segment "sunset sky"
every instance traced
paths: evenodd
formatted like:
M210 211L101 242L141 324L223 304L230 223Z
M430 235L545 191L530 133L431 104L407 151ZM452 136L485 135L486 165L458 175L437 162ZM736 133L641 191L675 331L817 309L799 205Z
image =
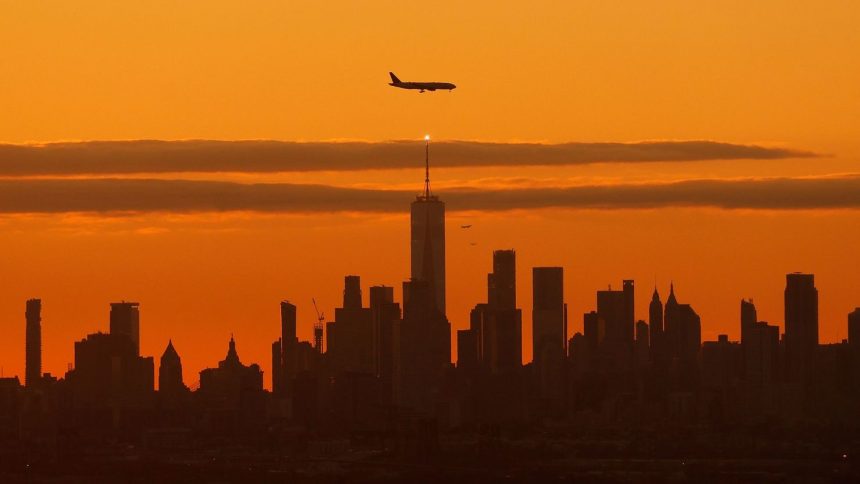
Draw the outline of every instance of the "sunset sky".
M340 305L345 274L361 275L366 304L369 285L392 285L399 302L401 282L409 276L409 203L423 186L423 135L432 134L433 188L447 204L448 314L453 331L468 326L468 309L485 299L493 249L517 249L518 301L524 312L524 360L531 361L531 266L563 265L571 331L582 331L582 314L595 308L595 291L636 279L636 317L644 319L655 282L665 300L672 280L680 303L690 303L702 317L703 339L739 338L739 298L753 297L761 319L782 326L785 273L814 272L820 295L820 341L835 342L847 337L847 313L860 304L860 3L849 1L410 2L280 1L232 2L213 0L176 2L0 2L0 262L0 365L5 376L24 374L24 300L35 296L43 299L43 370L62 377L73 358L73 342L108 326L109 303L125 299L141 302L141 352L159 358L170 337L183 360L186 385L196 385L198 371L223 359L232 332L244 363L260 362L270 385L270 343L278 337L278 301L288 298L298 306L300 339L310 339L314 297L328 316ZM388 70L405 80L454 82L454 92L420 93L389 88Z

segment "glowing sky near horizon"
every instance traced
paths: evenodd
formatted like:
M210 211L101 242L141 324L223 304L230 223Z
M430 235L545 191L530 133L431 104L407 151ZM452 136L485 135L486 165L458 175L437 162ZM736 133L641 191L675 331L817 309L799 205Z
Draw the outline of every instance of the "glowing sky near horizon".
M423 179L423 139L513 142L633 142L645 140L703 140L790 148L821 154L815 158L567 166L458 167L432 170L434 191L444 200L446 187L531 187L784 177L826 177L860 173L860 28L860 5L851 1L590 2L576 1L492 2L294 1L0 2L0 111L0 142L16 144L80 140L416 140L418 170L298 173L150 174L150 178L293 183L420 191ZM182 357L187 384L223 357L232 331L244 362L259 362L270 378L269 344L277 337L278 300L289 299L298 304L300 339L310 339L313 296L328 315L339 304L344 274L361 274L366 297L369 284L399 285L408 275L408 203L404 198L402 214L217 212L114 214L7 214L0 216L0 328L0 364L5 375L23 375L24 301L31 296L43 298L44 370L61 375L73 358L73 342L96 330L107 331L108 302L124 299L141 302L142 353L159 357L171 337ZM524 310L524 359L530 360L531 266L563 265L572 331L581 330L581 314L594 308L595 290L636 278L637 318L643 318L655 280L664 296L672 279L680 301L692 304L702 317L704 340L725 332L737 339L740 297L754 297L761 319L782 325L782 292L787 271L813 272L821 294L821 341L844 339L847 313L860 304L859 210L729 210L668 206L660 209L589 210L545 208L510 212L457 212L448 218L448 305L454 330L468 325L468 308L484 300L492 249L516 248L518 257L518 299ZM388 70L405 80L454 82L454 92L418 93L388 87Z

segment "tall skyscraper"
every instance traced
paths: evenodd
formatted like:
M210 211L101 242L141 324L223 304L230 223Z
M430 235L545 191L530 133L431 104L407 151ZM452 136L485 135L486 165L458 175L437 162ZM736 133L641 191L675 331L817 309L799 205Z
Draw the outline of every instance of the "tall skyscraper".
M433 292L427 280L415 279L403 283L403 318L400 323L399 370L396 399L403 405L420 411L426 414L435 412L435 407L440 401L445 372L451 365L451 341L450 324L437 308Z
M492 371L503 371L520 368L522 364L522 311L516 307L516 259L514 250L495 250L493 254L493 272L488 275L488 300L487 309L489 314L484 317L483 352L483 358Z
M674 292L674 284L670 283L670 293L664 308L664 313L663 350L668 360L677 357L679 354L681 342L681 318L680 307Z
M182 366L180 357L172 344L172 340L170 340L163 354L160 359L159 374L159 393L163 395L173 395L181 393L186 390L182 376Z
M139 303L122 301L118 303L111 303L110 320L110 334L119 335L129 339L133 344L136 356L140 356L139 321Z
M28 387L38 384L41 378L42 347L41 346L41 299L31 299L26 302L25 318L26 322L25 363L25 385Z
M424 190L411 205L411 278L417 280L427 280L433 293L436 307L442 315L446 315L445 236L445 204L432 194L430 187L429 172L429 136L425 148L425 181Z
M649 321L648 321L650 336L650 358L652 362L657 362L664 358L663 350L664 346L663 342L664 324L663 306L658 292L656 286L655 287L649 307Z
M631 340L635 339L635 301L634 280L623 280L622 291L624 295L624 307L625 311L624 322L625 328L628 333L628 335Z
M759 331L756 326L758 322L756 308L752 300L742 299L740 305L741 339L741 357L742 373L746 376L748 364L750 367L750 371L754 371L753 366L758 366L759 352L762 338Z
M497 250L493 252L493 272L488 275L488 304L496 309L503 310L516 309L516 262L515 264L516 255L514 250Z
M285 300L280 302L281 334L282 343L296 343L297 339L296 306L288 301Z
M138 355L133 341L122 333L96 333L74 343L74 367L66 373L65 380L68 386L70 400L79 409L87 409L83 415L96 415L111 416L106 419L84 420L98 426L108 426L116 430L133 427L140 427L143 423L140 412L141 408L147 405L153 395L154 385L154 357L142 357Z
M360 276L354 275L345 276L345 280L343 296L343 309L354 309L362 307L362 295L360 283Z
M612 289L597 291L597 311L602 333L599 343L600 352L607 370L632 370L634 344L633 295L634 289L632 280L624 280L622 291L610 290Z
M752 388L759 389L769 387L778 378L779 355L779 327L770 325L766 322L756 322L747 332L745 339L741 343L743 355L743 378Z
M279 338L273 342L271 347L272 357L272 392L276 395L283 395L285 391L284 385L285 381L284 374L284 358L282 346L282 339Z
M670 293L664 309L664 337L666 356L669 360L674 359L678 362L681 378L686 380L683 384L692 384L696 378L695 370L698 366L697 362L701 344L701 321L699 316L689 304L679 304L674 293L673 283L670 287Z
M591 311L583 315L583 333L586 345L592 351L596 350L604 337L605 325L601 325L600 315L595 311Z
M818 292L815 287L813 274L790 273L786 275L786 286L784 294L785 320L785 349L787 372L787 377L791 380L804 379L809 376L812 365L812 359L818 343Z
M276 376L273 368L273 378L279 378L279 387L282 393L289 393L291 390L290 386L292 381L296 376L297 360L297 348L298 344L297 333L297 325L296 306L288 301L281 301L280 306L281 330L280 346L281 364L277 375Z
M532 315L533 337L533 352L535 364L544 355L557 353L563 356L566 352L567 337L565 307L563 292L563 267L535 267L532 272L533 278L533 308Z
M750 331L754 328L754 326L758 321L756 308L752 300L748 300L742 299L740 308L741 320L741 343L743 343L744 339L749 336Z
M698 366L698 356L701 346L701 321L699 316L690 304L682 304L679 306L680 312L680 341L679 356L682 364L692 367Z
M393 286L372 286L370 290L370 307L374 336L373 343L375 375L380 379L383 393L383 401L387 404L393 403L396 397L395 389L397 384L395 380L399 347L400 325L401 312L400 305L394 302Z
M345 372L358 372L368 374L376 374L376 356L374 350L374 339L375 335L371 308L362 307L362 298L359 276L351 275L344 278L343 307L335 308L335 321L327 323L327 354L329 358L332 371L336 373Z
M563 404L565 381L565 360L567 353L567 327L566 308L563 295L563 269L559 267L536 267L532 269L533 283L533 300L532 323L533 363L541 397L547 399L554 412L558 412Z
M664 318L665 326L664 330L665 354L666 362L672 366L677 379L676 383L683 389L691 390L697 385L698 379L699 358L701 345L701 320L690 304L679 304L674 293L673 283L670 287L670 293L664 309Z
M425 179L423 192L411 205L411 279L403 284L403 317L400 323L399 346L399 377L396 386L396 399L402 404L429 414L440 398L443 379L446 368L450 367L451 347L450 324L446 317L445 290L445 205L431 191L429 175L429 135L425 139Z

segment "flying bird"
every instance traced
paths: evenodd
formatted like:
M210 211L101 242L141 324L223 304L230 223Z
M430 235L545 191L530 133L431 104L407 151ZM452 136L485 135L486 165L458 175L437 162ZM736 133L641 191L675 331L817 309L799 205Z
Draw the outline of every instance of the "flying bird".
M393 72L389 72L392 82L388 85L403 89L419 90L420 94L427 90L427 91L446 90L450 91L456 88L456 85L452 83L442 82L405 82L400 80Z
M461 225L460 228L464 229L468 229L472 227L472 225L470 224L466 225Z

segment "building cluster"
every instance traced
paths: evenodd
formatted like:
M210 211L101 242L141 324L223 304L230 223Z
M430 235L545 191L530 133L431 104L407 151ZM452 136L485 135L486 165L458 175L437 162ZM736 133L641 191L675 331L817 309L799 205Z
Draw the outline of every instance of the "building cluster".
M264 374L257 364L243 364L232 336L223 360L199 373L199 381L189 387L183 380L181 356L170 341L160 359L156 391L154 358L141 356L139 304L130 301L110 304L110 332L91 334L75 343L75 362L61 379L41 372L41 300L26 301L26 372L23 386L17 378L0 378L0 440L45 443L60 446L132 441L156 448L169 448L197 442L253 442L287 446L327 437L379 440L404 453L431 452L439 432L453 429L481 431L556 421L588 426L709 425L754 425L765 422L832 425L860 423L860 307L848 316L849 340L823 346L818 339L818 294L812 274L787 274L785 292L785 332L759 318L752 300L740 301L740 342L723 337L702 343L700 318L691 305L679 303L672 285L665 302L654 288L646 321L635 318L635 281L623 280L620 290L597 290L594 310L583 315L581 329L570 336L568 315L561 267L532 267L532 362L522 364L522 310L518 307L516 253L512 250L493 251L485 301L471 309L468 328L456 331L457 355L451 355L451 326L446 315L445 268L445 204L430 192L429 167L424 190L411 205L411 278L402 285L403 301L395 302L393 286L372 286L365 299L359 276L345 276L342 302L332 321L316 320L313 342L297 340L297 307L286 300L280 303L280 338L272 343L271 392L264 389Z

